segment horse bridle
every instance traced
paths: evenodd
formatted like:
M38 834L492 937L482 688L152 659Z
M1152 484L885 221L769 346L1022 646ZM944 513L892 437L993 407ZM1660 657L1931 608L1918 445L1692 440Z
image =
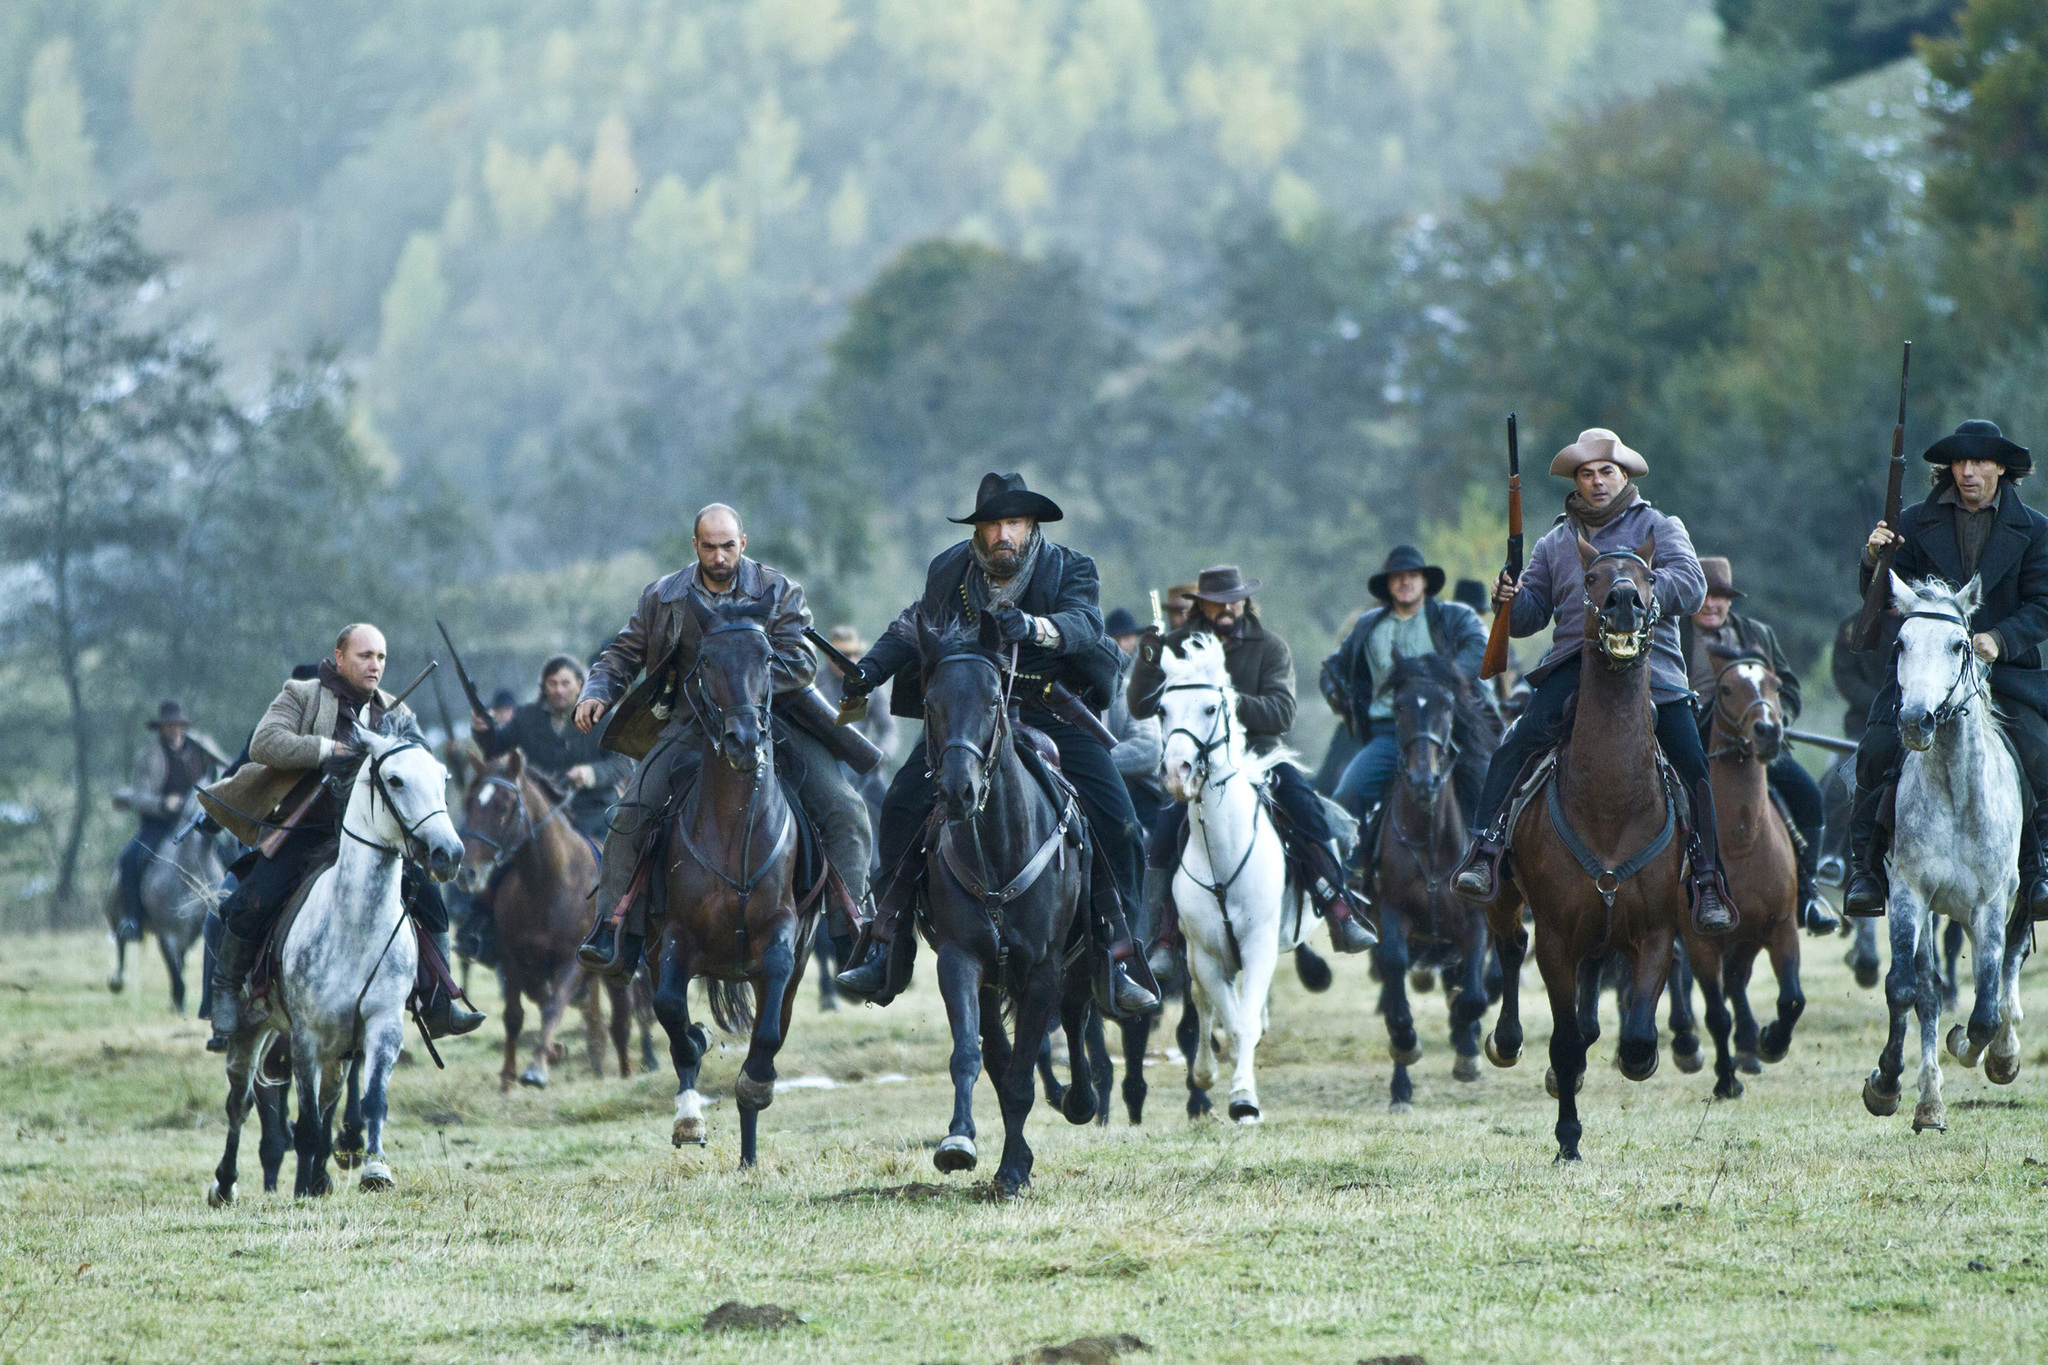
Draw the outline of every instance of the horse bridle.
M1604 645L1608 632L1598 627L1598 611L1589 587L1582 587L1582 597L1589 621L1595 622L1595 645L1603 663L1610 671L1621 672L1645 661L1650 645L1650 638L1661 618L1661 606L1654 591L1654 571L1650 563L1631 550L1619 549L1599 552L1585 568L1589 575L1593 566L1607 559L1624 559L1639 565L1651 579L1651 588L1642 624L1629 632L1630 638L1637 642L1636 652L1628 658L1618 660Z
M984 776L981 793L974 808L954 823L976 821L985 808L990 788L986 775L993 753L999 753L1008 738L1010 726L1009 713L1016 673L1017 646L1012 645L1011 668L1006 671L998 661L978 652L965 650L941 656L932 666L926 680L947 664L963 661L979 663L995 672L999 685L997 698L993 706L995 717L989 749L967 738L950 739L934 753L932 728L927 726L925 733L926 760L931 774L936 776L946 753L957 749L968 753L983 770Z
M743 711L755 714L762 735L768 735L771 719L772 695L759 703L722 709L711 697L701 675L703 660L700 650L697 660L678 682L677 690L699 724L713 740L720 754L737 772L741 767L726 750L725 725L728 718ZM700 640L718 634L742 630L754 631L766 637L766 628L759 620L748 618L722 622L701 632Z
M1761 710L1767 720L1777 705L1760 692L1738 715L1730 716L1721 702L1720 689L1722 681L1730 671L1748 664L1761 664L1770 672L1767 662L1754 655L1743 655L1731 659L1717 671L1713 707L1713 724L1725 731L1727 742L1706 754L1709 760L1731 754L1746 760L1755 758L1755 746L1747 727L1750 716Z
M1177 726L1163 736L1162 745L1177 735L1186 736L1196 748L1196 768L1200 786L1206 786L1211 779L1211 756L1219 749L1226 749L1233 737L1234 708L1226 704L1218 704L1219 718L1212 728L1206 741L1184 726ZM1159 689L1162 694L1179 691L1212 691L1218 694L1220 702L1227 702L1232 690L1224 684L1202 682L1170 684ZM1214 779L1219 788L1238 772L1234 768Z
M339 822L340 832L362 844L386 853L393 853L417 863L426 863L430 857L416 831L437 815L447 816L445 793L439 805L408 827L399 816L399 808L385 784L381 766L393 755L411 749L426 750L427 746L415 740L405 740L368 757L372 808L380 793L397 819L401 830L402 846L395 849L363 836L348 828L346 804Z
M1401 765L1401 781L1411 789L1425 795L1432 803L1440 796L1462 751L1455 737L1456 711L1456 698L1451 698L1445 712L1449 718L1450 732L1441 735L1433 728L1426 729L1400 744ZM1421 744L1433 744L1441 751L1443 761L1433 786L1424 793L1411 777L1412 770L1409 760L1410 752Z
M1964 635L1964 651L1962 663L1941 704L1932 713L1932 724L1938 729L1966 713L1971 700L1981 687L1982 680L1968 622L1953 613L1934 611L1913 611L1902 614L1901 620L1923 619L1940 621L1959 627ZM1895 653L1903 653L1903 641L1895 645ZM1969 689L1958 694L1966 681L1971 682Z
M1185 735L1196 748L1197 789L1206 788L1213 781L1219 792L1239 770L1233 767L1219 777L1212 774L1211 757L1218 749L1227 749L1233 738L1234 708L1227 704L1233 690L1222 683L1173 683L1161 688L1161 694L1176 691L1213 691L1219 695L1218 718L1212 725L1209 738L1204 740L1185 727L1176 727L1164 736L1167 741L1176 735ZM1228 892L1245 870L1257 845L1257 821L1264 812L1264 801L1255 801L1252 833L1238 864L1228 877L1220 878L1213 884L1204 883L1183 865L1181 871L1216 900L1219 914L1235 951L1236 937L1227 913ZM1213 874L1217 867L1209 842L1206 823L1195 812L1195 802L1189 802L1192 822L1200 828L1206 861Z
M535 821L527 807L521 785L497 774L487 774L479 778L477 785L500 788L508 792L521 821L520 836L510 844L506 845L476 829L466 821L458 832L465 841L473 839L489 847L493 855L486 873L514 857L569 805L576 795L573 790L554 805L542 819Z

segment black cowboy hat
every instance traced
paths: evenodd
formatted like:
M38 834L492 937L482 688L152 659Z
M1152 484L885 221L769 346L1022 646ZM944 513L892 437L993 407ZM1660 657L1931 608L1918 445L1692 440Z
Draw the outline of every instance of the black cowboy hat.
M509 688L499 688L491 697L488 709L494 710L516 708L519 704L516 696Z
M1109 612L1105 620L1105 634L1112 637L1128 634L1141 634L1141 628L1134 614L1126 608L1118 607Z
M189 719L184 712L180 703L174 699L161 701L156 718L146 723L148 729L159 729L167 725L190 725Z
M1372 595L1384 602L1392 602L1386 586L1392 574L1404 572L1420 572L1424 575L1426 595L1435 596L1444 586L1446 575L1440 567L1428 565L1420 552L1411 545L1397 545L1388 555L1380 572L1368 579L1368 588Z
M1000 474L992 472L983 476L978 488L975 507L968 516L948 519L957 524L972 524L1029 516L1039 522L1055 522L1063 519L1062 509L1048 497L1028 489L1021 473Z
M1455 582L1452 599L1479 614L1485 614L1489 606L1489 596L1486 584L1481 580L1470 578L1461 578Z
M2029 450L2004 437L1996 424L1988 420L1974 419L1962 422L1954 433L1939 440L1926 450L1923 457L1929 464L1946 466L1965 460L1994 460L2015 476L2031 473L2032 464Z
M1222 565L1201 570L1195 589L1191 596L1197 599L1222 604L1246 600L1262 585L1260 580L1243 578L1240 568L1235 565Z

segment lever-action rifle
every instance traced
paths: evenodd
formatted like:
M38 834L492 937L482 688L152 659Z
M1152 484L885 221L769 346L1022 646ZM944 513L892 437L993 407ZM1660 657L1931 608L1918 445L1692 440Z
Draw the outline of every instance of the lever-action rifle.
M436 618L436 624L451 654L451 659L474 717L487 718L489 714L475 685L466 670L444 624Z
M1856 641L1859 651L1876 648L1883 618L1892 596L1890 577L1897 547L1888 546L1879 556L1864 597L1856 628ZM1898 412L1892 440L1883 524L1893 531L1897 531L1901 515L1905 464L1903 449L1905 412L1911 343L1906 341L1903 350Z
M1508 487L1509 527L1505 572L1511 581L1518 580L1523 568L1523 534L1517 420L1512 412L1507 419L1509 459L1509 483ZM1482 680L1496 677L1506 669L1508 662L1511 608L1496 604L1480 673Z

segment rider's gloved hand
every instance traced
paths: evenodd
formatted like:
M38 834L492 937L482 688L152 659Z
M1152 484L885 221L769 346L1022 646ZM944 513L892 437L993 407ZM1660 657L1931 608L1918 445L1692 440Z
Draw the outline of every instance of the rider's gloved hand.
M1032 642L1036 635L1036 627L1031 617L1015 606L999 606L991 610L990 615L1004 644Z
M866 697L883 682L880 668L869 660L864 658L856 664L855 671L843 677L843 695L850 698Z
M1137 658L1150 666L1158 666L1163 649L1163 637L1157 625L1146 628L1141 634L1137 647Z

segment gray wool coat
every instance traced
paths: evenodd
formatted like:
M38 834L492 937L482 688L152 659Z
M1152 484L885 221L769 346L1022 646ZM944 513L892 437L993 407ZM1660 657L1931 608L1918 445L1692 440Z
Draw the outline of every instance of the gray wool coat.
M1699 609L1705 597L1705 577L1683 522L1641 500L1588 537L1599 551L1635 550L1647 539L1654 539L1653 590L1662 615L1652 634L1651 693L1657 704L1692 697L1679 637L1679 622ZM1574 667L1583 642L1586 619L1584 572L1577 545L1578 528L1562 513L1533 549L1511 607L1510 632L1516 639L1536 635L1555 620L1551 647L1529 676L1534 684L1564 666Z

